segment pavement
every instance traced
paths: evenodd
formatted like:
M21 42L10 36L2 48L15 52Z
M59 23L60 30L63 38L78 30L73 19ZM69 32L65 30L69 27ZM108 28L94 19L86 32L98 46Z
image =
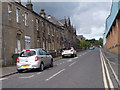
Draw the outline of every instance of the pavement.
M0 82L2 79L2 88L104 88L108 87L113 88L118 88L118 85L114 78L110 69L111 68L107 68L109 64L105 64L106 61L105 60L104 56L102 56L101 52L106 55L107 59L111 57L109 56L107 51L103 49L96 48L95 50L88 50L81 52L78 53L77 57L71 58L62 58L60 57L55 59L54 65L55 66L51 68L47 68L43 71L42 72L38 71L30 71L22 73L18 73L1 78L0 77ZM117 64L114 65L114 71L116 67ZM116 74L117 72L117 68L115 72ZM113 61L116 63L117 63L117 61ZM108 55L109 57L107 57ZM105 66L107 65L107 67ZM117 57L116 58L117 60Z
M105 56L106 60L107 62L108 60L108 64L111 70L113 75L114 75L115 79L117 76L118 81L117 81L119 84L120 86L120 75L119 77L120 73L119 75L120 69L119 70L120 64L120 55L117 55L106 50L107 49L102 49L103 52Z
M119 58L120 56L110 52L104 49L103 50L105 56L106 56L114 70L117 75L118 75L118 67L120 67L120 62Z

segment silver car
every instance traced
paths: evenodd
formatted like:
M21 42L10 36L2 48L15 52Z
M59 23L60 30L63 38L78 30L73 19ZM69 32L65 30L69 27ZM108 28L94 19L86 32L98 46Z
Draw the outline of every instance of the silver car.
M23 70L32 69L38 69L42 71L45 69L43 68L49 66L53 67L53 60L52 56L47 53L44 49L38 48L39 49L34 49L24 50L19 54L21 55L17 58L16 63L17 61L17 68L18 72L22 72Z
M68 48L64 48L62 52L62 58L67 57L65 56L76 57L77 55L77 54L76 50L72 47Z

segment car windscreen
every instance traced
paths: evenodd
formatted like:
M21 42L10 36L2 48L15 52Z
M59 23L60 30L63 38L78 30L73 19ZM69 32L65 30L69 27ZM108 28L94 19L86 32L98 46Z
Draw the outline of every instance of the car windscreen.
M21 53L20 56L21 57L27 57L36 55L36 52L34 51L25 51Z
M71 50L73 48L65 48L62 50Z

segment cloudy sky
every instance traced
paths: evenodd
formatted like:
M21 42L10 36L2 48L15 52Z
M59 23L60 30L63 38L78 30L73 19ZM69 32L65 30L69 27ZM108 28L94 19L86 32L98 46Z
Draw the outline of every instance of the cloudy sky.
M101 38L104 32L105 26L104 28L105 24L105 19L107 18L110 13L111 5L111 1L103 2L92 2L94 1L88 2L62 2L58 1L60 2L33 2L34 8L34 10L38 13L39 13L41 9L45 9L47 15L51 15L56 17L58 20L63 19L66 17L67 19L68 15L71 19L72 23L77 30L77 35L84 35L87 39L94 38L98 39L100 36Z

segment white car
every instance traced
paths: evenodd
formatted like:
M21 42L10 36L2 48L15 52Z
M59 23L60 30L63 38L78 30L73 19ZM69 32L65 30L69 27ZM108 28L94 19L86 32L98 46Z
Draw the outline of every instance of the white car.
M76 57L77 55L77 54L76 50L72 47L68 48L63 49L62 54L62 58L69 56L72 57Z
M19 54L21 55L17 58L16 63L17 61L17 68L18 72L22 72L23 70L34 69L38 69L42 71L44 70L44 67L49 66L53 67L53 60L52 56L47 53L44 49L38 48L39 49L34 49L24 50Z

